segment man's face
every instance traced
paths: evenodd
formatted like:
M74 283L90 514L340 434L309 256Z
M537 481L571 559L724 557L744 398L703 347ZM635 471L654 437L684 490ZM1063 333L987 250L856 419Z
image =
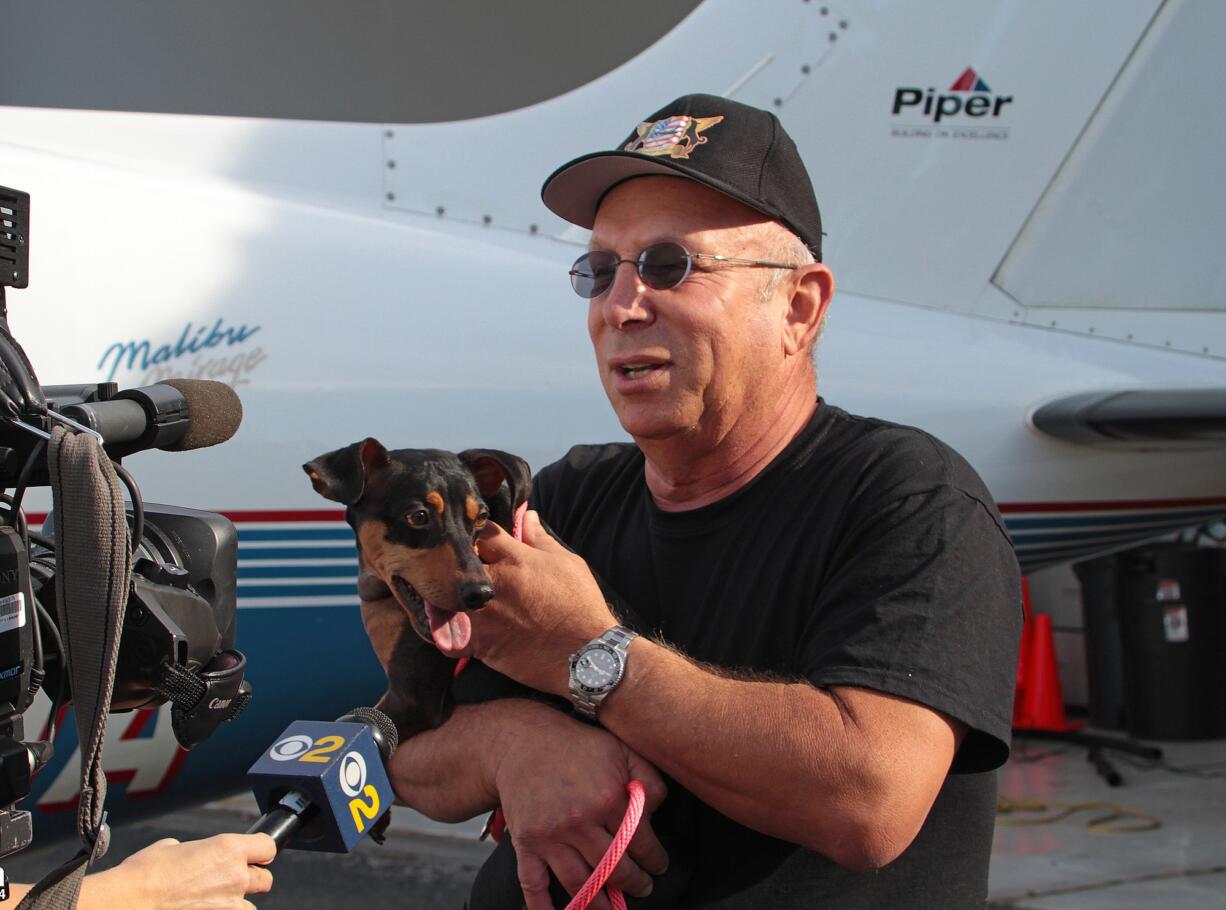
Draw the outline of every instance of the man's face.
M588 324L602 384L623 428L639 441L691 436L696 444L716 445L745 414L773 405L783 383L783 334L786 293L763 302L762 291L773 271L769 268L721 265L697 259L689 277L675 289L658 291L644 285L631 264L619 265L613 286L590 302ZM782 229L761 214L721 194L683 178L641 176L612 189L599 206L590 247L611 252L621 259L636 260L645 247L661 241L676 241L691 252L770 260Z

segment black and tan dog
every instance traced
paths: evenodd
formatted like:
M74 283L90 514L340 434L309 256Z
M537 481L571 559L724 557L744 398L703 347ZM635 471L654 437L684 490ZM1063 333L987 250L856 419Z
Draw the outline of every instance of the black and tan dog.
M474 449L456 453L434 449L388 450L375 439L369 438L321 456L302 466L321 495L346 506L346 519L356 535L359 558L359 585L365 628L388 677L388 690L377 705L396 725L402 740L442 724L456 705L516 696L537 698L570 713L569 701L530 690L474 660L457 678L455 653L466 647L472 635L468 612L481 608L494 594L488 574L476 554L476 538L488 520L512 532L516 510L527 500L532 480L528 464L516 456L496 450ZM470 910L500 910L522 906L512 838L504 836L479 872L469 899ZM656 880L651 898L630 900L635 910L675 906L693 868L692 838L683 839L656 828L671 857L668 874ZM602 589L623 621L634 622L624 607L602 582ZM564 905L568 897L556 880L551 883L554 900ZM391 597L399 609L386 608Z
M527 498L531 483L530 467L520 458L497 450L474 449L456 453L434 449L403 449L390 451L372 437L323 455L302 466L321 496L346 505L346 520L356 535L359 559L359 594L368 605L393 597L401 612L363 613L367 631L388 677L388 691L377 706L395 722L402 740L441 724L451 712L455 653L467 646L472 628L467 612L481 608L494 594L487 572L475 553L476 537L489 520L511 531L516 510ZM490 691L483 700L503 694Z

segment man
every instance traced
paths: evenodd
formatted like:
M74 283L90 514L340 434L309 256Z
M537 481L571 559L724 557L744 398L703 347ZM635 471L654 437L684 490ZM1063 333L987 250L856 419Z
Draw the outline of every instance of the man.
M818 398L812 353L834 290L832 273L821 261L821 221L811 185L794 145L773 115L719 97L696 95L678 99L635 128L617 149L577 158L547 179L542 198L559 215L593 231L589 248L570 273L576 292L589 299L588 323L601 382L633 445L581 446L537 476L533 506L575 553L553 541L530 512L523 543L493 529L478 544L498 594L473 620L472 655L530 688L571 698L596 727L526 700L463 706L444 727L406 743L393 758L393 780L402 799L439 818L461 818L501 803L516 848L524 900L531 910L550 906L549 872L572 894L600 859L622 815L626 780L644 779L653 806L664 792L654 767L668 777L668 798L636 839L614 882L641 896L670 862L686 865L685 881L668 905L739 907L970 907L984 904L995 798L994 770L1006 757L1020 612L1016 563L1002 523L982 483L959 456L921 431L849 415ZM619 627L593 571L630 611Z

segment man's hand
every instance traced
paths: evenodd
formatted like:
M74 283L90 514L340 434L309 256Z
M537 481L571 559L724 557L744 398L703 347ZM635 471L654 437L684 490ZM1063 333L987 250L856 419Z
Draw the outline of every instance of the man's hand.
M503 753L496 771L496 786L517 853L519 878L528 910L547 910L552 907L549 897L549 869L572 895L579 890L604 855L622 821L628 804L626 785L632 778L642 782L646 792L646 814L609 883L634 896L645 896L652 888L652 876L664 873L669 858L652 830L648 817L665 797L665 786L656 769L601 728L586 725L542 705L537 721L529 728L501 738L498 747ZM592 906L599 910L608 906L603 893Z
M582 646L617 623L585 561L552 538L541 524L537 512L528 511L525 518L522 543L491 522L477 543L480 556L487 566L496 595L484 608L470 614L473 626L472 654L498 671L536 690L565 696L568 691L568 656Z

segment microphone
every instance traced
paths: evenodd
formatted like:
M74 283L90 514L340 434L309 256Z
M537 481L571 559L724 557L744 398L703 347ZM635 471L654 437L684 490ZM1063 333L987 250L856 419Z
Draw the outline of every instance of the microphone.
M106 445L120 449L120 456L151 448L173 451L182 451L216 445L230 439L238 429L242 419L242 404L230 385L213 380L169 379L157 384L120 391L106 401L72 404L62 408L61 413L101 434Z
M375 708L357 708L332 722L294 721L247 772L262 815L246 833L269 833L279 850L288 845L298 849L348 854L365 833L382 831L381 823L395 798L384 767L399 741L394 723Z

